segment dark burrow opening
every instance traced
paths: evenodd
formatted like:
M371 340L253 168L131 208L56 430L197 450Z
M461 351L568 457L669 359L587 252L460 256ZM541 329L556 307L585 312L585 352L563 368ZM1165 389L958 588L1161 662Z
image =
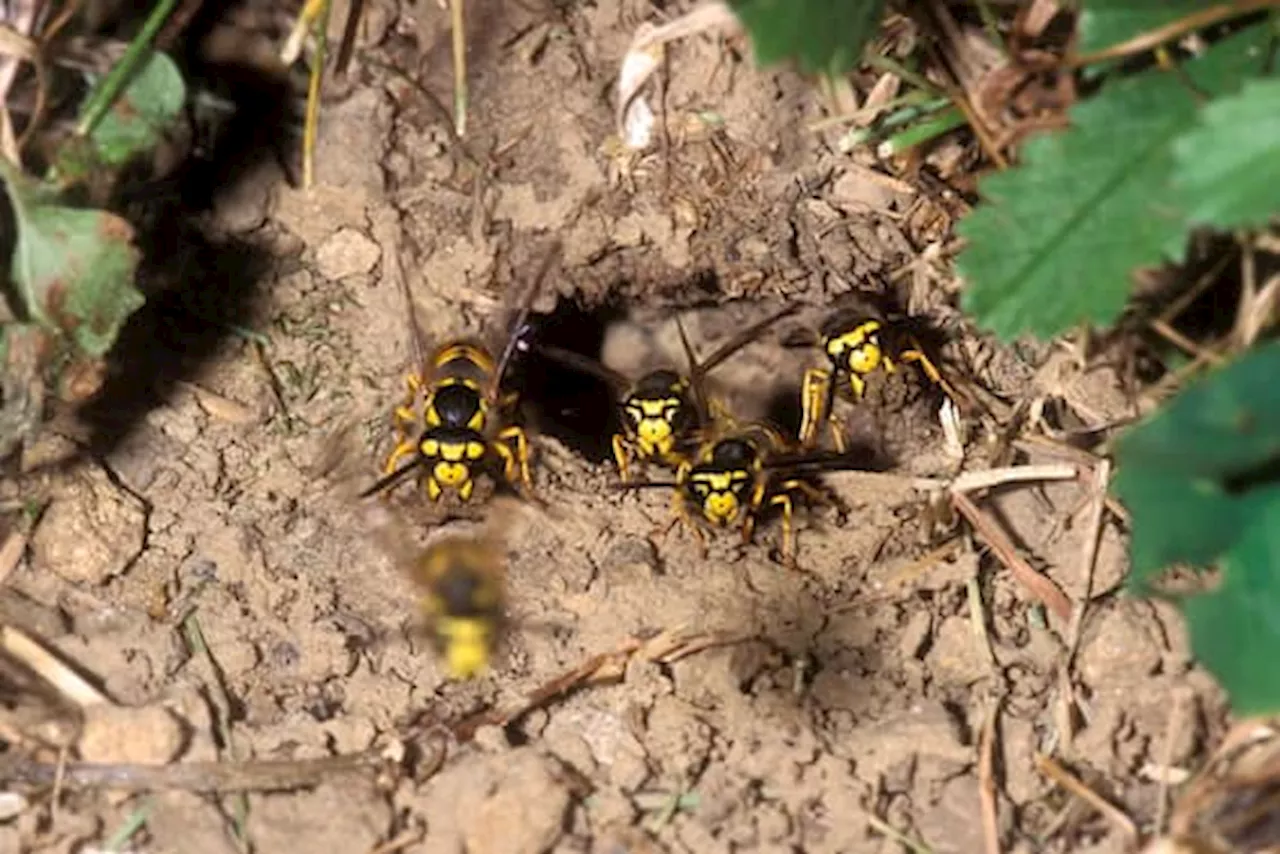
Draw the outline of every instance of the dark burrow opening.
M520 334L526 345L512 362L507 383L519 392L525 419L536 433L553 437L589 461L602 463L612 459L611 438L620 428L617 404L618 391L602 378L566 365L539 352L537 345L555 346L592 360L600 359L607 329L625 316L626 310L620 298L612 298L596 305L589 305L580 297L562 297L550 313L531 315Z

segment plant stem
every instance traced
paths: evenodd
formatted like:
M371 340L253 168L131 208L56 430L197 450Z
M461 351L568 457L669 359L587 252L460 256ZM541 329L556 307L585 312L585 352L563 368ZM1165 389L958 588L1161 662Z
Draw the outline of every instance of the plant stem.
M141 30L130 43L121 58L98 83L88 96L77 129L77 134L82 137L90 135L113 104L120 93L149 50L155 37L177 5L178 0L158 0L144 23Z
M940 113L931 119L908 128L885 141L881 152L883 156L887 156L900 153L908 149L967 124L967 120L962 111L953 107Z

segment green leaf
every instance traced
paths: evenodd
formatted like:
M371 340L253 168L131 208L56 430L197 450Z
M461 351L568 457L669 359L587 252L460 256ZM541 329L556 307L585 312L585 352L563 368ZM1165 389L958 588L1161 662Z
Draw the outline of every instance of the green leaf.
M1176 562L1206 567L1216 561L1261 511L1280 498L1280 484L1268 483L1267 475L1280 459L1280 342L1271 342L1187 388L1150 419L1131 430L1116 443L1117 474L1112 488L1129 510L1132 520L1130 585L1144 590L1157 572Z
M757 63L763 66L793 58L805 72L839 75L851 70L860 60L863 48L878 26L883 12L883 0L730 0L731 8L750 34Z
M102 163L108 166L122 166L135 155L153 148L158 144L164 131L181 111L186 97L185 83L175 63L164 53L152 52L127 86L89 136Z
M51 201L49 188L24 177L5 162L0 169L15 216L17 237L10 274L27 314L42 326L65 334L84 355L101 356L109 349L125 319L143 304L143 297L132 285L139 254L132 244L132 228L125 220L108 212L64 207Z
M1140 594L1148 592L1164 570L1176 563L1205 568L1215 563L1261 511L1280 498L1280 488L1253 490L1238 496L1231 494L1220 484L1208 479L1191 479L1144 469L1118 470L1114 483L1114 491L1130 511L1131 521L1129 589Z
M1257 514L1223 562L1222 584L1216 591L1187 599L1180 603L1187 620L1193 653L1214 675L1229 694L1233 711L1238 715L1270 714L1280 710L1280 668L1276 667L1274 652L1280 645L1280 496L1275 496L1263 512Z
M1049 338L1079 323L1111 324L1124 307L1133 270L1182 257L1189 228L1182 200L1171 186L1174 140L1195 124L1199 99L1237 91L1245 77L1257 74L1264 66L1272 27L1262 23L1214 44L1203 56L1186 62L1177 73L1154 69L1118 80L1071 110L1071 129L1033 138L1023 148L1021 166L991 175L979 184L984 200L956 228L969 244L956 260L958 271L970 282L963 296L964 306L980 324L1008 341L1026 332Z
M1271 342L1255 348L1249 354L1190 385L1151 418L1117 441L1116 455L1121 464L1191 477L1208 477L1226 481L1280 458L1280 342Z
M1191 221L1225 230L1243 227L1261 227L1280 213L1280 79L1250 81L1239 93L1215 99L1202 110L1198 125L1177 140L1174 147L1177 163L1176 184L1187 201Z
M1080 42L1078 49L1080 53L1091 53L1125 41L1206 8L1221 4L1221 0L1087 0L1081 12L1078 27Z

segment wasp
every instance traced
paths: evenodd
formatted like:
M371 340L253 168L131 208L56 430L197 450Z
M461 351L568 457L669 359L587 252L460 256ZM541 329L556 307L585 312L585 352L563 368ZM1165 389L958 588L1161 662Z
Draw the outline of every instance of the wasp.
M845 443L834 409L835 396L841 388L856 402L864 397L869 376L878 371L893 374L900 364L915 363L929 380L951 399L966 403L943 375L920 341L907 318L889 315L866 303L835 311L821 324L816 343L827 359L827 366L807 369L802 380L800 445L811 448L816 441L821 421L827 420L836 449L844 451Z
M355 513L370 538L418 590L424 627L431 646L442 660L451 679L469 679L481 674L488 666L506 631L505 602L506 556L502 531L523 505L509 497L495 497L484 524L454 521L449 528L433 530L424 548L410 534L416 529L394 505L371 499L356 490L364 465L356 436L357 424L351 423L334 431L322 446L320 454L311 467L312 478L327 480Z
M505 554L495 539L481 535L449 534L435 540L404 568L422 592L422 606L433 646L444 662L451 678L470 679L486 669L502 635L505 623L504 602Z
M725 341L705 360L699 361L693 352L682 324L677 323L689 364L688 375L667 367L655 369L634 380L580 354L549 345L538 345L539 351L552 359L600 378L614 388L618 395L618 408L621 430L612 436L612 450L623 483L630 482L631 464L654 462L675 470L697 445L701 435L724 412L717 403L708 399L703 390L702 377L757 338L770 326L797 309L792 304L743 330Z
M383 467L383 477L363 492L362 497L387 490L414 472L422 472L428 498L435 502L450 493L465 503L473 497L477 476L481 471L496 475L528 496L532 490L529 466L529 441L525 428L511 422L519 393L503 389L503 380L522 335L531 306L550 266L559 253L556 247L549 254L518 307L500 355L495 359L490 348L479 340L453 341L438 348L428 359L423 357L422 337L407 293L409 324L418 369L406 376L406 400L394 410L393 421L396 443Z
M673 524L682 521L690 525L706 548L706 530L739 529L744 544L752 541L758 521L768 509L776 508L781 512L782 532L780 554L785 564L795 567L794 511L796 498L840 506L840 502L815 480L820 473L861 468L864 461L851 453L812 452L796 449L777 429L762 423L737 424L727 419L719 423L715 435L706 439L694 454L682 461L676 472L674 483L634 483L630 487L668 486L673 488Z

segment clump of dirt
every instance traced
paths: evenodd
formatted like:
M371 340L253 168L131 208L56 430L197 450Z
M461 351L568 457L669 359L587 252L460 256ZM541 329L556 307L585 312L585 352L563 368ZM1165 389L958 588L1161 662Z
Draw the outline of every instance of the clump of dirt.
M1032 366L983 342L955 318L953 284L939 258L949 212L865 153L843 154L806 124L822 114L812 88L793 74L755 70L741 45L694 38L673 48L664 97L670 143L640 158L614 156L608 86L643 10L618 0L551 10L468 2L471 123L465 141L454 139L431 97L451 90L448 42L434 4L381 9L379 63L357 64L360 84L324 108L314 189L292 190L270 166L255 178L269 193L229 193L216 212L224 230L274 259L238 327L100 456L52 476L32 558L7 583L34 603L69 614L74 629L58 641L121 703L179 708L193 727L189 755L300 759L370 749L414 719L443 723L514 702L591 656L674 627L742 639L669 663L633 660L620 683L581 691L453 748L442 768L389 789L337 779L310 790L248 795L247 833L257 850L367 851L395 839L404 851L776 851L902 851L885 826L939 853L980 851L984 751L993 751L1000 832L1007 851L1122 851L1125 833L1077 805L1037 770L1036 756L1053 751L1106 796L1148 821L1159 811L1161 771L1191 761L1222 703L1190 661L1181 622L1165 607L1122 599L1123 531L1106 518L1073 678L1064 670L1071 633L970 536L953 532L939 549L935 519L915 478L955 475L928 385L905 365L862 405L844 410L888 472L829 476L848 514L821 507L799 515L799 572L775 560L776 522L747 544L715 538L706 557L682 529L655 536L670 520L665 490L613 491L607 393L580 377L520 366L543 428L535 437L535 489L549 510L511 535L508 585L513 632L492 673L475 683L450 683L415 631L414 589L375 545L352 504L311 473L335 427L356 423L371 478L389 446L389 419L411 359L401 276L429 340L473 333L502 315L555 239L564 259L535 306L534 334L629 372L656 361L683 362L670 317L681 310L699 351L786 302L804 310L714 373L716 386L745 418L779 411L821 354L782 343L851 291L883 293L948 330L946 355L1007 401L1040 395ZM1004 487L986 502L1040 572L1080 602L1089 488L1071 481ZM232 851L230 809L221 798L157 794L146 822L153 850ZM23 827L27 850L65 850L122 822L130 804L83 796L48 828ZM195 618L217 672L178 640ZM1111 375L1083 379L1084 394L1116 395ZM400 496L406 516L417 519L421 498Z

